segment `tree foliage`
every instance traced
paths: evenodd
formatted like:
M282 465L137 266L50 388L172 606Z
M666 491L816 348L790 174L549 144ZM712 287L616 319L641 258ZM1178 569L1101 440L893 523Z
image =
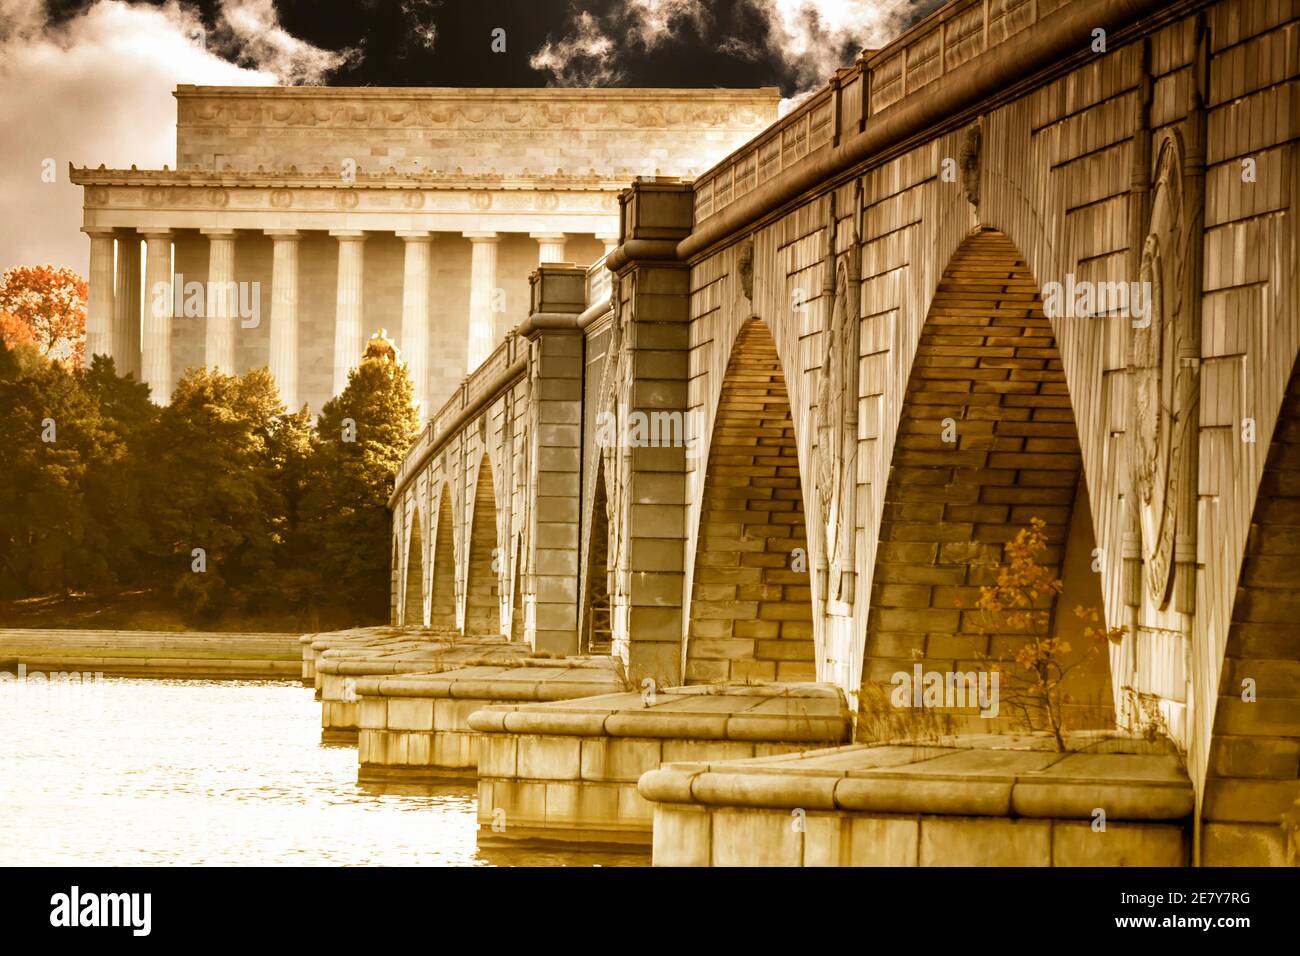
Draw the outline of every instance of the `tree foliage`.
M1106 628L1097 609L1076 607L1073 613L1085 622L1084 637L1088 642L1081 655L1071 660L1072 647L1068 641L1051 635L1053 600L1063 591L1063 583L1042 560L1048 546L1045 521L1034 516L1028 528L1022 528L1004 547L1003 561L995 565L995 584L983 586L975 607L980 614L980 633L1025 635L1026 639L1010 661L976 655L1000 675L1001 699L1026 730L1049 732L1058 750L1065 750L1064 705L1074 702L1063 685L1069 675L1110 641L1119 642L1123 633L1123 627Z
M77 369L82 366L84 355L87 294L87 283L74 270L45 265L14 267L0 275L0 312L9 317L0 322L0 334L9 345L23 341L24 337L18 326L25 327L30 334L30 339L44 355L67 362Z
M33 342L11 348L0 342L0 597L13 598L125 585L150 586L168 594L195 623L220 615L292 607L309 621L322 611L345 609L354 623L380 621L387 614L389 519L386 506L395 473L418 428L409 375L390 350L370 349L343 393L324 406L318 427L307 408L286 411L266 368L235 376L208 369L190 369L182 376L165 408L151 402L148 387L118 375L111 359L97 355L85 370L51 359Z
M346 389L323 406L318 429L319 441L310 469L310 478L302 506L304 535L326 586L373 615L383 616L388 602L388 578L375 570L387 567L390 536L387 504L395 475L405 453L417 435L419 426L410 376L391 348L373 339L359 367L351 371Z

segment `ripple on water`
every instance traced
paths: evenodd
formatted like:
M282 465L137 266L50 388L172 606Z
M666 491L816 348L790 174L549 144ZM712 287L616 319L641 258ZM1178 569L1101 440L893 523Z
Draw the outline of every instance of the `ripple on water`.
M356 783L356 749L320 746L319 704L296 682L227 682L106 678L89 686L0 683L0 719L10 751L0 778L0 865L505 865L646 865L648 857L634 854L477 848L476 792L472 786L369 786Z

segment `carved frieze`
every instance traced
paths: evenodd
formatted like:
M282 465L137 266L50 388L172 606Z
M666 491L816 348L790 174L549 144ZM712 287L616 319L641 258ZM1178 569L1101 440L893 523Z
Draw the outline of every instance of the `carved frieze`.
M371 102L363 95L354 103L331 102L304 95L301 100L287 99L281 94L255 99L218 94L208 95L184 95L178 97L178 124L184 127L227 127L403 128L656 129L684 126L713 129L764 129L771 120L770 113L750 106L716 101L669 103L558 103L501 97L501 101L481 104L429 101L414 96L390 102Z

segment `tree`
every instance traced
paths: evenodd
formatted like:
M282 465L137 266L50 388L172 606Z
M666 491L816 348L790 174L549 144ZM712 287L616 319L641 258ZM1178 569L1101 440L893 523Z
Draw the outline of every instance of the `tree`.
M300 526L320 579L321 593L343 603L370 619L380 620L386 615L388 600L388 557L390 542L390 517L386 506L398 468L418 433L419 424L410 375L383 334L372 338L359 366L350 372L346 390L324 405L318 424L318 444L312 459L310 487L303 499Z
M92 519L86 504L84 490L87 469L113 452L114 435L105 427L97 405L73 372L43 356L32 344L11 349L0 345L0 593L12 597L61 591L103 582L108 574L105 562L85 543Z
M1000 675L1001 699L1026 730L1050 732L1058 752L1065 749L1064 705L1073 702L1063 685L1070 673L1099 651L1106 641L1118 642L1122 638L1124 627L1105 628L1097 609L1076 607L1073 612L1086 623L1083 636L1090 642L1080 658L1070 661L1070 642L1050 635L1053 602L1063 589L1063 582L1054 576L1051 568L1040 561L1047 548L1046 522L1036 517L1004 546L1004 562L995 565L995 584L983 586L975 607L981 613L980 634L1023 634L1028 637L1011 662L981 654L975 655Z
M191 369L183 376L143 446L148 469L143 481L144 500L156 532L153 557L160 575L173 583L174 593L199 617L212 617L226 609L256 607L274 588L275 559L283 528L283 502L276 482L273 443L277 417L285 411L268 370L255 369L238 378L213 369Z
M97 354L80 374L83 389L96 404L108 439L100 456L88 464L83 487L89 518L85 545L103 560L105 575L120 585L137 580L142 573L144 559L153 546L152 524L146 516L142 487L151 464L146 454L146 443L160 413L149 397L149 387L129 377L117 375L113 359Z
M0 278L0 313L6 313L28 328L38 349L50 358L68 362L75 368L81 367L84 358L87 291L87 283L73 270L46 265L17 267L7 270Z
M35 345L35 335L29 325L11 313L0 311L0 343L12 348L21 345Z

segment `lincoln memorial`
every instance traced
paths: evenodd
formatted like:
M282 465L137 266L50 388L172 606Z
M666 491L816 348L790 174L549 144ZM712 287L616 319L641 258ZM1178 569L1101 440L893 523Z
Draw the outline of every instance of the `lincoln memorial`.
M371 333L386 328L409 367L424 415L436 408L528 312L528 275L541 262L593 263L615 246L619 232L618 192L639 175L695 177L777 119L778 90L490 89L183 87L177 87L176 169L72 168L72 182L84 187L84 230L91 242L86 351L114 357L119 373L134 373L164 403L185 368L206 365L230 373L267 365L288 407L308 404L314 411L343 388Z

